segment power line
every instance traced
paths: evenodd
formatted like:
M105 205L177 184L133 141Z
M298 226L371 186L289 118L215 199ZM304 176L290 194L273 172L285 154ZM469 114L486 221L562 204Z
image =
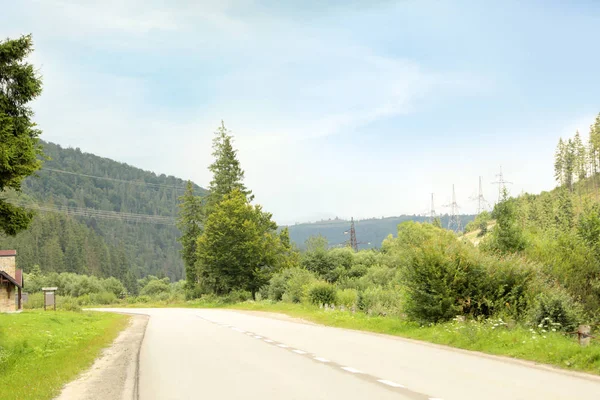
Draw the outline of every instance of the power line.
M11 201L12 204L33 210L48 212L62 213L62 214L92 218L97 218L113 220L120 220L126 222L133 222L150 223L164 225L175 225L177 220L173 217L154 215L122 212L99 210L90 208L76 207L71 207L52 205L42 205L33 203L27 203L23 201Z
M42 168L41 171L46 171L59 173L78 176L90 178L110 181L143 186L151 186L156 187L169 188L181 190L185 190L185 187L179 186L160 184L148 182L126 180L114 178L97 176L80 173L50 168Z

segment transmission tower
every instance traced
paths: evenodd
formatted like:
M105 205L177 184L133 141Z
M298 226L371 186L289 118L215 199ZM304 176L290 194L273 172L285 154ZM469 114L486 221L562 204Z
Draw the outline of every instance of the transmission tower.
M372 243L368 242L358 242L357 238L354 221L352 216L351 221L351 226L349 231L345 231L344 234L350 234L350 238L349 241L345 241L346 245L350 245L350 246L354 251L358 251L358 245L361 244L365 244L369 245Z
M497 184L498 186L498 201L499 203L502 199L504 190L506 189L506 185L508 184L512 184L513 182L506 181L503 175L502 168L500 165L500 170L499 174L496 175L497 179L497 181L496 182L492 182L492 184Z
M462 226L460 217L459 212L459 207L456 201L455 187L453 184L452 189L452 203L445 207L450 207L451 211L450 212L450 216L448 224L448 229L458 232L462 231Z
M431 193L431 204L429 216L429 221L432 225L436 217L436 214L434 204L434 193Z
M479 187L478 196L476 197L471 197L472 200L477 200L478 204L477 209L477 213L478 215L489 207L489 202L484 198L483 191L482 178L480 175L479 180Z

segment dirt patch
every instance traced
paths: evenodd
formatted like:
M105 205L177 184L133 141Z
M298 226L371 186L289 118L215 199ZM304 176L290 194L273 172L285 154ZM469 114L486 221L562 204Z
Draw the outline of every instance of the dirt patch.
M139 352L149 317L145 315L132 315L128 327L120 333L111 346L105 349L89 370L84 373L77 379L67 384L63 389L61 393L55 400L104 400L108 399L121 400L133 400L137 395L137 385Z

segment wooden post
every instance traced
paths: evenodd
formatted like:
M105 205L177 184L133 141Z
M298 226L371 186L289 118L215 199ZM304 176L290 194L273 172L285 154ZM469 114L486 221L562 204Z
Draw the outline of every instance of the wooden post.
M584 347L589 345L590 344L591 336L591 326L589 325L580 325L577 333L578 333L579 344Z

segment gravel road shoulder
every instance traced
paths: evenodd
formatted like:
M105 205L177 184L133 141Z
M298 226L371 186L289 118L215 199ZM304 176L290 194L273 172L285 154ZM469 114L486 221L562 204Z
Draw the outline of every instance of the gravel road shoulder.
M61 393L55 400L104 400L108 399L133 400L137 395L138 357L149 317L145 315L132 315L128 327L121 332L110 347L106 348L88 371L84 372L79 378L65 385Z

